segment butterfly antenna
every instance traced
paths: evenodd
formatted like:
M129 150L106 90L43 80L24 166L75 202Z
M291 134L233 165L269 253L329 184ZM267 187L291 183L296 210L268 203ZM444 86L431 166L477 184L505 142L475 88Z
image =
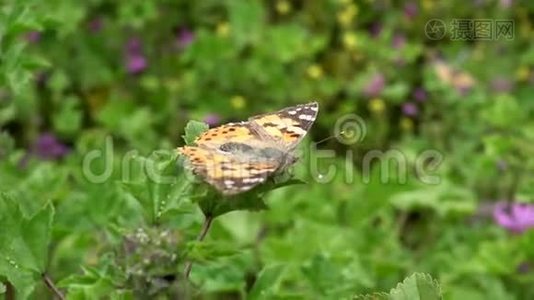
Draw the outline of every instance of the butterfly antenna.
M338 138L338 135L337 137L334 133L334 135L332 135L321 140L317 142L314 142L315 145L317 145L332 139L334 138Z
M340 142L346 144L354 139L354 138L361 139L359 136L355 135L354 131L350 130L342 130L336 133L317 142L314 142L315 145L325 142L334 138L338 140Z

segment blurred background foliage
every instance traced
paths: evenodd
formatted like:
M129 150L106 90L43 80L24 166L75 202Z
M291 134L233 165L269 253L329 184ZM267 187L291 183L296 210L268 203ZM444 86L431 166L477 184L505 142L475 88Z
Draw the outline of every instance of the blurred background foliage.
M529 1L499 0L445 1L333 0L119 1L4 1L0 13L0 189L2 195L4 242L1 246L0 278L16 287L18 295L49 296L43 284L36 283L36 274L47 271L73 299L128 296L133 290L146 292L145 297L159 295L179 280L185 252L195 262L191 276L195 298L287 298L304 299L337 298L375 291L386 291L413 272L428 272L440 282L446 299L526 299L534 297L534 234L529 228L533 226L534 170L534 4ZM212 126L312 100L320 101L320 113L306 143L305 157L295 171L309 183L276 190L267 195L268 210L261 212L235 211L216 219L205 243L193 243L203 218L198 208L174 185L166 190L137 175L139 160L157 161L167 170L168 155L150 156L153 151L180 147L187 120L201 120ZM450 28L452 19L514 20L514 35L512 39L454 40ZM365 121L366 134L359 142L345 144L336 139L312 144L335 134L335 123L348 114L357 114ZM395 149L406 164L406 175L376 161L366 171L366 155L378 150L386 154ZM440 164L427 163L433 176L439 176L439 184L426 184L414 168L425 149L441 154ZM90 166L98 175L113 166L103 183L88 179L83 168L84 157L98 148L106 158ZM338 172L326 182L309 170L311 159L322 150L334 150L337 156L319 160L319 174L327 173L328 166L336 166ZM171 195L174 200L158 224L146 212L151 200ZM425 26L430 19L444 20L448 34L434 41L425 35ZM133 167L125 174L124 161L131 156ZM353 174L353 181L347 182L347 173Z

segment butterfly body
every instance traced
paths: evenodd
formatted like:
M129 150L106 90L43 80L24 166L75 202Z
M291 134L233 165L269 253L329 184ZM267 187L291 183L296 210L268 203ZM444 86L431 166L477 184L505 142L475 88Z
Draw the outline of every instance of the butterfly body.
M315 101L310 103L286 108L274 113L265 114L252 117L246 122L230 123L210 129L199 136L194 142L195 146L186 146L179 148L179 152L187 158L188 165L196 174L223 194L230 195L246 191L263 182L270 176L285 169L296 161L294 150L309 130L315 120L318 110L318 105Z

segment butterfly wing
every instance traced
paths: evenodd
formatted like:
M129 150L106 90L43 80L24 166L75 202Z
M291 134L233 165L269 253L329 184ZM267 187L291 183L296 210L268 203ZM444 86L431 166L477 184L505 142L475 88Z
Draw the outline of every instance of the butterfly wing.
M264 138L274 140L288 150L296 147L298 143L302 140L313 124L317 115L319 107L317 102L308 103L285 108L277 112L260 115L252 117L248 120L257 133Z
M180 153L186 157L190 168L205 181L214 187L224 195L231 195L247 191L259 184L263 182L278 169L279 165L276 161L241 161L230 155L226 155L223 153L212 150L199 147L187 146L178 149Z
M281 151L293 149L303 138L309 130L316 118L318 110L318 103L314 102L286 108L277 112L260 115L250 118L248 122L230 123L208 130L200 135L194 142L197 146L186 146L178 149L181 154L186 157L190 168L205 181L213 186L223 194L230 195L246 191L263 182L271 175L281 168L285 160L281 156L277 158L269 157L254 157L247 159L239 154L226 149L230 145L243 149L243 144L252 149L267 149L278 146ZM224 151L223 145L227 146Z
M239 122L237 123L230 123L222 125L218 127L212 128L204 132L197 137L194 141L195 144L201 146L205 148L211 148L215 149L226 143L230 142L241 143L246 143L257 139L257 136L255 135L248 122Z

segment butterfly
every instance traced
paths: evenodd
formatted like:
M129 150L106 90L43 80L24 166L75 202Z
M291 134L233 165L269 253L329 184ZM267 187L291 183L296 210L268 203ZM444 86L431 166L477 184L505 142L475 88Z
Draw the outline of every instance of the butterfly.
M319 107L317 101L305 104L288 107L273 113L268 113L251 117L246 121L225 124L205 131L195 139L192 146L185 146L177 149L186 159L186 165L199 177L224 195L233 195L247 191L264 182L272 175L283 171L296 162L294 152L296 148L310 129L316 119Z

